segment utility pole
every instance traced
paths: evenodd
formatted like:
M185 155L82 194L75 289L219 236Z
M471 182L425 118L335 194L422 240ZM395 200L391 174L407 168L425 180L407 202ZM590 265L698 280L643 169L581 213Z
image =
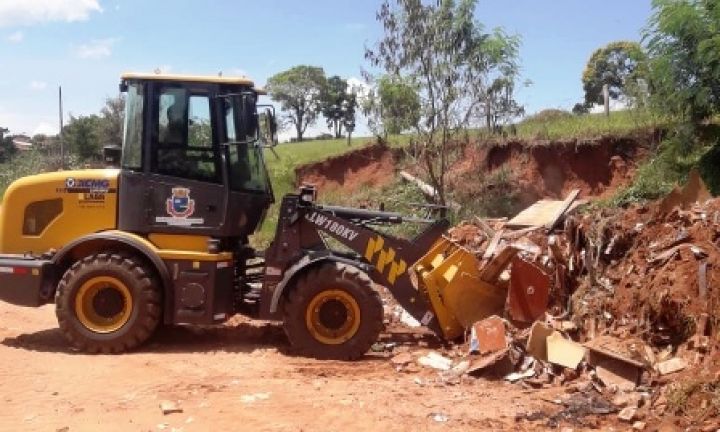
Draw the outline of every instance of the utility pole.
M58 87L59 93L58 92L59 100L59 125L60 127L58 136L60 147L60 169L64 170L65 167L64 162L64 153L63 130L63 111L62 94L62 90L61 86Z

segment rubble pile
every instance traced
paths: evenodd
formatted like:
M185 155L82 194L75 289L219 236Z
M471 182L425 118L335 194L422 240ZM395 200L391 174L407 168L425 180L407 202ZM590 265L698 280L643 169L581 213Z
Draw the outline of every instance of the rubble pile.
M416 357L405 351L392 359L399 371L416 370L406 366L415 361L423 368L438 369L438 381L450 385L468 377L500 378L529 390L564 386L565 397L551 401L560 409L518 415L517 421L544 421L553 428L563 422L593 427L596 417L608 414L638 431L666 416L677 416L676 424L691 423L712 431L720 427L720 341L717 322L720 312L720 198L691 203L675 201L670 211L665 201L627 209L583 210L574 193L564 201L541 201L512 219L479 219L463 222L449 231L450 240L473 252L481 266L488 266L504 249L513 248L515 255L495 284L508 292L505 309L470 326L463 344L428 352Z

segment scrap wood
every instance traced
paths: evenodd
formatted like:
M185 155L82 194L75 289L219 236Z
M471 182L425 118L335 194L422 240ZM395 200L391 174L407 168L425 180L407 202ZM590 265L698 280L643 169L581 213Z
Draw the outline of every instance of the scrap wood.
M535 358L543 361L547 361L547 347L546 340L554 331L552 328L540 321L536 321L531 328L526 347L526 352Z
M580 193L580 189L574 189L565 199L562 203L561 207L557 211L552 220L545 224L545 229L552 230L556 226L558 222L562 217L568 210L570 206Z
M598 378L607 386L617 386L618 389L625 391L630 391L635 389L639 381L642 372L645 368L645 363L632 358L624 352L619 352L627 350L621 345L626 341L620 341L607 336L603 336L584 345L589 349L588 359L588 363L594 367ZM647 347L643 343L642 347Z
M494 237L496 232L493 228L489 226L487 222L481 218L476 216L475 219L479 228L486 234L488 238L492 238Z
M536 226L533 226L525 228L519 230L509 231L504 232L503 237L504 239L509 240L519 238L529 234L541 228L542 227Z
M520 212L516 216L506 223L506 227L510 228L541 227L550 230L554 228L562 217L571 210L571 206L576 199L579 193L579 189L574 189L563 201L555 200L540 200ZM578 207L576 205L573 209Z
M602 345L597 343L593 344L592 340L590 343L586 343L585 347L589 349L591 353L598 353L602 355L631 365L637 368L645 368L645 364L641 361L631 358L624 354L611 349L609 349Z
M694 244L688 243L681 243L670 248L648 259L649 264L663 264L667 261L672 258L681 250L685 248L689 248L697 258L702 258L707 257L707 253L702 249Z
M486 369L499 363L504 360L509 360L509 348L508 348L488 354L479 358L472 358L470 363L470 367L467 369L467 373L473 373L480 372Z
M487 259L491 258L494 254L500 241L502 238L504 230L501 229L495 233L490 242L483 255L483 259Z
M481 269L479 277L482 281L493 284L508 266L518 252L517 248L509 245L501 249L499 253Z
M542 251L540 247L532 241L525 237L523 237L518 240L512 243L513 246L519 250L530 254L535 256L539 255Z
M548 362L572 369L575 369L583 359L586 353L585 347L571 340L567 339L559 332L555 331L546 338Z
M508 228L518 228L535 227L540 228L553 221L555 216L563 205L563 201L553 200L539 200L519 213L504 225Z
M552 256L556 262L561 263L565 261L563 254L558 243L559 243L558 237L554 235L549 235L547 244Z
M469 353L479 353L482 355L492 352L499 351L507 348L507 342L505 322L503 319L497 316L493 316L479 321L472 325L471 330L470 346Z
M520 258L516 257L512 261L512 270L510 280L510 286L508 296L508 313L513 320L525 322L532 322L543 316L547 308L551 282L550 277L537 266Z
M421 190L424 195L433 200L438 198L439 194L436 189L436 188L417 177L405 171L400 171L399 175L405 180L409 182L413 183ZM459 203L452 201L448 201L448 206L456 211L462 207Z

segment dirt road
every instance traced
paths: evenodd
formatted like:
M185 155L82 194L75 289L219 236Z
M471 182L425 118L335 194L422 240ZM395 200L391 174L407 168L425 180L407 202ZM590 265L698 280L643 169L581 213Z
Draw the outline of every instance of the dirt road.
M464 430L536 430L537 425L514 422L515 414L548 405L537 397L553 398L561 389L528 392L509 384L472 378L453 386L433 384L434 371L425 369L412 373L397 373L387 358L379 355L348 363L311 360L287 354L287 342L280 326L239 321L227 327L197 330L182 328L163 329L143 350L119 356L87 355L70 351L58 330L52 305L37 309L18 308L0 302L0 375L1 389L0 431L207 431L240 430L285 431ZM159 407L162 400L176 401L184 412L163 415ZM419 342L405 333L385 336L407 340L416 347Z

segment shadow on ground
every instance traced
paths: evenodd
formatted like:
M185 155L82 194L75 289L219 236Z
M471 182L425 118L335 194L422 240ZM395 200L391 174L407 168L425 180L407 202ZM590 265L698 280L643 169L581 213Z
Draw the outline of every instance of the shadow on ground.
M151 338L139 348L122 355L132 355L146 353L184 353L207 352L249 353L263 349L276 349L279 353L292 357L296 356L290 346L281 324L249 321L219 326L200 327L196 326L161 326ZM4 338L0 343L8 347L32 351L83 355L87 355L71 347L58 328L51 328ZM420 345L432 349L441 347L442 343L430 333L393 329L383 333L373 348L363 359L370 360L390 357L397 346L416 346Z
M145 353L183 353L219 351L235 353L246 353L261 349L275 348L284 353L289 352L289 345L281 325L269 323L240 323L234 325L205 327L175 326L161 326L148 341L139 348L124 355L129 355ZM6 337L0 343L9 347L41 352L53 352L71 354L86 354L71 348L59 329L53 328L18 335L14 337Z

